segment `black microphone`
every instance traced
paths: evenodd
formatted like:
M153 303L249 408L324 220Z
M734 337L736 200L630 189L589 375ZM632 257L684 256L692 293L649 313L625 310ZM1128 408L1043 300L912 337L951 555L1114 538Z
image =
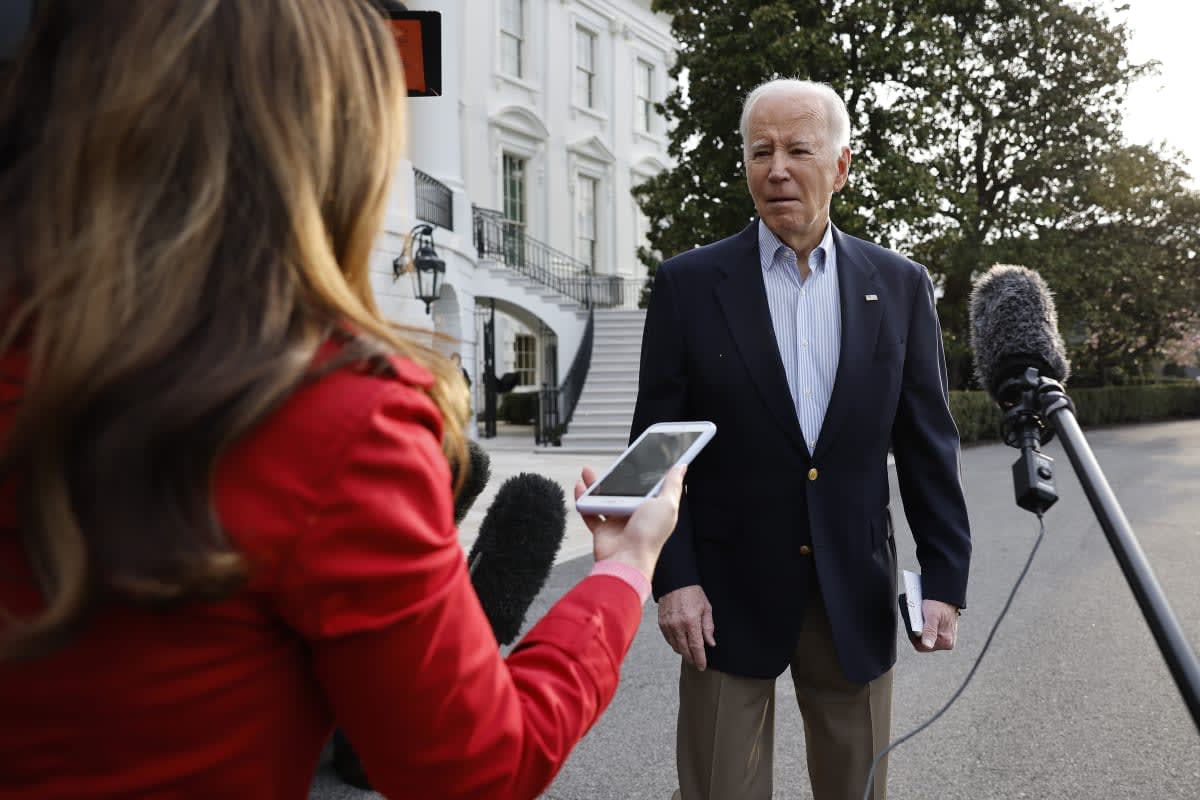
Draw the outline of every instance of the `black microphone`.
M1059 405L1070 405L1060 382L1069 375L1069 364L1057 326L1057 315L1050 289L1036 272L1020 266L997 265L975 280L970 300L971 345L975 355L975 373L980 384L1004 411L1000 432L1006 444L1022 449L1022 456L1013 466L1014 489L1017 505L1040 515L1057 501L1053 460L1038 449L1052 438L1055 432L1042 408L1042 398L1053 392Z
M481 524L478 536L468 558L471 581L498 642L511 645L521 629L528 608L547 580L565 532L566 510L563 491L559 485L539 474L521 473L501 485ZM469 507L482 491L490 476L490 459L482 448L470 440L468 447L470 472L455 505L455 521L459 523ZM332 752L334 772L345 782L365 791L373 788L354 749L339 728L334 734Z
M1069 376L1069 366L1057 328L1056 310L1048 287L1037 273L1022 267L996 265L975 282L970 301L971 340L979 382L1004 410L1003 431L1006 443L1022 448L1022 458L1012 466L1018 505L1041 515L1056 499L1053 461L1037 449L1056 431L1095 514L1147 622L1195 724L1200 728L1200 663L1168 603L1139 544L1076 419L1073 405L1060 384Z
M1064 383L1071 369L1057 326L1056 310L1050 289L1038 273L1023 267L999 265L989 270L976 280L970 298L970 343L975 356L975 372L981 386L1003 407L1012 400L1002 389L1007 381L1021 377L1029 367L1036 368L1041 377Z
M566 510L563 490L557 483L537 474L521 473L502 484L480 527L478 536L468 557L471 580L498 642L507 645L516 639L530 605L547 580L565 532Z
M4 68L6 62L13 60L19 52L34 14L33 0L8 0L0 3L0 69Z
M467 444L468 460L468 470L464 483L454 501L454 520L456 525L460 525L469 510L486 486L491 477L490 464L490 457L474 440L468 440ZM457 482L458 473L456 469L452 467L452 485Z

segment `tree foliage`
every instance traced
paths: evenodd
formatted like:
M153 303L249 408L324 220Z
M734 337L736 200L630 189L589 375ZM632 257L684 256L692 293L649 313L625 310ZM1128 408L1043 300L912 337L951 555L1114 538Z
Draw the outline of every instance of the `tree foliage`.
M1086 182L1095 162L1120 144L1121 105L1126 87L1142 70L1127 63L1126 30L1093 7L1077 7L1061 0L972 0L947 7L937 51L927 62L930 83L902 99L934 117L937 135L916 154L938 181L938 213L921 227L914 251L939 279L943 295L939 302L952 384L963 386L970 367L967 311L972 277L1002 258L1011 243L1020 242L1078 210L1084 201L1080 184Z
M672 30L681 47L671 73L678 86L658 109L673 124L669 150L677 165L646 182L634 192L652 225L648 235L652 253L668 256L735 233L753 217L754 209L745 184L739 123L743 98L759 83L775 77L797 77L829 82L847 103L856 141L851 184L835 200L834 211L841 229L887 242L895 227L929 215L915 200L931 197L929 174L909 158L910 132L916 123L909 109L892 108L884 101L899 90L934 22L922 3L911 0L861 0L829 3L818 0L711 0L654 0L654 10L672 14ZM643 260L653 269L657 258L643 251Z
M1058 0L655 0L654 9L671 14L680 51L671 76L685 79L659 108L673 124L670 147L676 166L645 183L636 194L651 223L646 263L734 233L754 215L745 185L738 127L742 97L758 83L778 75L828 81L847 100L853 128L851 183L835 200L833 215L840 228L910 252L929 267L942 293L939 304L953 386L965 387L970 373L966 306L973 277L995 262L1021 263L1040 270L1059 291L1061 313L1080 374L1100 383L1142 375L1194 321L1197 248L1196 200L1178 163L1162 152L1126 146L1120 135L1122 101L1128 85L1153 65L1131 65L1127 52L1128 31L1097 6Z
M1187 188L1185 170L1167 155L1145 146L1122 146L1104 154L1078 182L1079 210L1040 226L1035 236L1008 245L1008 258L1040 271L1056 290L1061 329L1072 359L1075 384L1104 385L1126 383L1151 377L1169 352L1173 344L1182 343L1200 321L1200 196Z

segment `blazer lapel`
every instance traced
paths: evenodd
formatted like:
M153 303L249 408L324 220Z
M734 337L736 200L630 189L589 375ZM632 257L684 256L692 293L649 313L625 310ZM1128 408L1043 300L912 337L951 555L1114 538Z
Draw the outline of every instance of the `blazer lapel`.
M718 265L726 277L714 285L717 299L742 359L758 392L781 426L801 450L806 450L773 328L760 261L756 220L736 238L734 256L729 263Z
M869 390L873 356L884 304L888 298L882 297L876 268L853 240L834 227L833 236L836 250L842 335L839 361L829 405L821 428L814 459L828 450L845 418L852 393Z

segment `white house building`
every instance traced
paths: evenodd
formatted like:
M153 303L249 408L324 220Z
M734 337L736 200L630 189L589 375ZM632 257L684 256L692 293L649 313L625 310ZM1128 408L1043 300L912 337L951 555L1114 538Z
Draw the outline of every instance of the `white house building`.
M566 378L583 341L591 308L634 307L646 273L635 253L644 240L645 223L629 190L669 165L665 123L652 107L670 92L668 70L675 48L668 17L650 12L650 0L409 0L407 9L440 11L442 28L442 96L409 99L409 160L402 166L375 256L375 289L385 313L397 322L447 335L438 348L460 352L476 389L477 408L483 403L484 322L494 319L494 374L516 373L517 388L559 384ZM409 276L393 277L393 260L402 252L407 234L419 224L432 224L435 247L446 265L441 296L427 314Z

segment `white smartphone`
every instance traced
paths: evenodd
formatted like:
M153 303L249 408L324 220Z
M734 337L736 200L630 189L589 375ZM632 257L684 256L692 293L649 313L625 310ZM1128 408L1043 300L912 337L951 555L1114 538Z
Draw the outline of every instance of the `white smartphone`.
M647 428L621 455L575 502L579 513L630 516L643 501L657 494L668 471L675 465L690 463L693 459L716 433L716 425L706 421L656 423Z

